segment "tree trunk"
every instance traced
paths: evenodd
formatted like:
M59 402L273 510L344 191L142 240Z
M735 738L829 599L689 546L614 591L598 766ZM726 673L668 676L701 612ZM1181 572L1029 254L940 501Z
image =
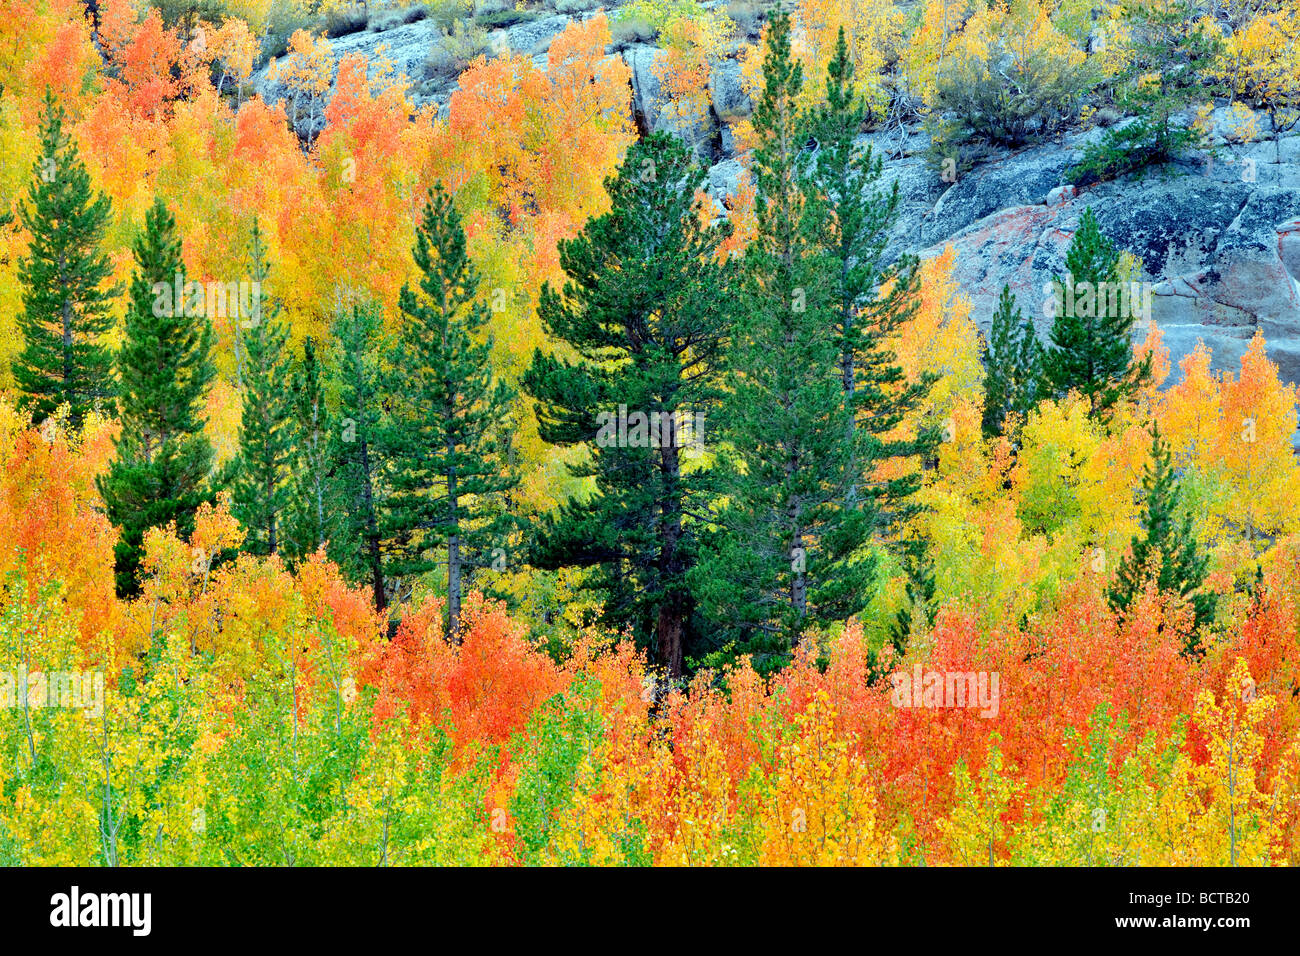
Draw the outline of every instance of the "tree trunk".
M680 677L683 671L683 640L688 599L679 582L683 572L680 544L682 532L682 503L680 499L680 467L679 450L674 439L660 443L660 465L664 488L660 501L661 529L660 552L658 562L661 581L669 582L664 589L656 625L658 659L672 679Z
M60 399L72 402L72 381L74 373L73 362L72 305L71 296L65 295L62 312L62 376L63 394ZM75 427L81 425L74 405L69 423Z
M363 503L365 511L366 532L365 536L366 550L370 560L373 592L376 611L383 612L386 607L379 535L374 504L367 442L362 438L360 451L361 455Z
M685 618L685 603L684 596L679 589L673 589L665 594L663 602L660 607L656 628L658 659L666 669L670 678L680 678L683 672L683 638Z

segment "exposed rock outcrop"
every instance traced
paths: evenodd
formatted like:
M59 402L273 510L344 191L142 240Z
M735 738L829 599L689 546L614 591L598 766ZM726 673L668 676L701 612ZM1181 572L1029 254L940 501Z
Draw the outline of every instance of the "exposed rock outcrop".
M662 89L661 72L668 53L659 48L638 43L628 48L622 55L631 73L633 115L639 129L644 133L666 131L679 137L691 147L702 162L709 163L715 158L715 144L718 137L718 123L712 109L707 107L682 106L669 100Z
M973 316L986 327L1003 284L1009 284L1043 333L1049 324L1043 286L1064 271L1064 257L1083 208L1092 207L1104 232L1140 260L1152 293L1152 313L1176 359L1202 339L1213 349L1216 368L1233 367L1257 328L1267 336L1271 355L1289 380L1300 379L1300 134L1242 144L1242 114L1220 107L1207 117L1212 154L1191 154L1164 169L1080 190L1065 183L1065 172L1104 131L1097 129L1000 157L949 181L922 159L929 139L917 129L873 134L861 138L885 157L884 182L900 189L899 217L891 233L888 257L911 251L931 257L952 243L958 250L956 279L973 301ZM745 170L737 155L733 125L748 118L754 109L735 58L713 64L706 97L700 106L682 109L665 98L659 74L667 54L651 44L634 42L620 52L632 75L629 96L634 120L643 132L666 130L683 138L708 168L707 190L718 206L742 184ZM373 55L382 42L390 59L416 83L416 101L444 104L456 87L453 76L440 83L420 82L430 50L442 40L433 22L422 20L378 32L356 33L331 41L335 60L352 51ZM487 35L490 52L532 55L539 68L546 69L546 48L574 17L553 15L499 28ZM260 71L253 84L271 103L286 95ZM304 137L317 134L323 119L303 118L298 129ZM1267 136L1268 122L1258 122L1256 133Z
M1300 381L1300 170L1285 158L1300 152L1300 136L1221 151L1216 161L1196 154L1166 168L1081 190L1064 184L1064 173L1094 133L1004 156L948 183L915 155L886 159L884 180L900 185L900 217L891 237L890 256L917 249L922 257L939 254L949 243L957 248L956 279L973 301L973 315L986 329L1003 284L1008 284L1043 333L1050 324L1044 285L1065 271L1065 255L1083 209L1091 206L1103 230L1117 245L1140 259L1152 292L1152 318L1161 325L1175 359L1193 348L1199 338L1213 349L1215 368L1233 368L1257 328L1266 335L1271 355L1289 380ZM882 146L877 138L865 137L874 146Z

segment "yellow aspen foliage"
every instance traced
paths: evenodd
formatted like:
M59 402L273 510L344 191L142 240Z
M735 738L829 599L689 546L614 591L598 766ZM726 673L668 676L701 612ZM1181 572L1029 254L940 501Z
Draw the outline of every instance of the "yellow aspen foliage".
M243 531L229 510L229 494L222 492L215 507L204 502L196 513L193 533L187 543L178 536L174 526L151 528L145 533L144 576L141 593L125 610L123 650L137 653L151 647L156 637L174 627L180 628L192 648L210 648L210 636L217 631L217 607L214 602L215 579L229 576L229 569L214 569L214 562L224 552L238 547L243 542ZM246 657L254 649L245 647L240 656Z
M1145 334L1142 340L1134 344L1134 363L1140 363L1149 355L1151 359L1151 378L1137 393L1136 397L1142 417L1150 418L1158 403L1160 391L1171 371L1170 348L1163 343L1163 332L1154 321L1147 323Z
M1132 490L1141 486L1143 476L1150 460L1150 430L1140 410L1128 405L1118 411L1110 429L1100 435L1095 451L1081 467L1080 501L1082 526L1097 544L1117 555L1126 548L1137 529L1138 505Z
M311 124L323 110L323 100L331 85L333 63L330 44L323 35L316 36L301 28L291 35L285 59L278 61L273 59L268 68L268 78L286 85L292 97L289 114L295 123L304 118ZM308 143L314 137L308 135Z
M876 793L869 768L849 738L835 732L836 709L827 692L818 690L803 712L795 717L791 740L779 746L773 770L760 790L760 803L755 816L762 840L759 864L784 866L885 865L898 863L897 840L880 818Z
M552 863L598 866L626 865L637 862L632 851L643 836L640 813L644 810L641 798L653 772L639 757L662 760L666 757L633 736L604 741L594 755L589 755L579 768L573 803L560 814L553 825L548 855ZM631 752L621 750L632 744Z
M793 51L803 64L806 81L802 90L800 106L809 107L825 102L825 71L834 56L840 28L844 30L848 52L854 68L853 80L854 92L864 100L878 119L889 105L889 94L883 75L886 65L894 59L902 42L903 14L890 0L801 0L794 11L796 25L792 46Z
M652 766L652 803L646 818L650 825L656 862L666 865L691 866L734 864L740 862L738 842L733 830L737 817L737 802L726 754L709 721L703 720L692 727L680 754L656 753Z
M1012 862L1018 865L1131 866L1150 856L1147 842L1151 818L1173 754L1159 754L1154 737L1149 735L1116 767L1118 746L1128 726L1124 715L1112 719L1109 705L1102 705L1094 714L1086 741L1079 747L1059 786L1047 788L1039 796L1045 802L1017 826Z
M936 597L940 600L967 601L972 594L981 596L976 609L982 624L989 626L1018 618L1035 607L1039 597L1034 587L1048 543L1044 537L1022 538L1022 524L1016 512L1016 501L1005 491L1011 464L1009 443L1002 437L985 442L981 430L982 407L976 401L964 400L953 410L944 442L940 445L938 476L927 483L919 494L926 507L915 522L934 553Z
M982 7L979 0L972 4L971 0L927 0L922 11L921 20L900 57L899 68L902 84L906 92L919 101L930 103L934 97L938 70L952 50L957 36L971 14Z
M227 77L235 83L237 105L243 105L243 86L250 79L258 47L256 38L245 21L236 17L226 21L216 32L209 49L213 57L221 64L223 82Z
M919 414L922 419L945 420L961 400L980 397L984 373L981 359L978 329L971 316L971 301L961 291L954 273L956 250L950 245L937 257L921 263L919 299L915 315L900 328L893 346L900 366L912 381L927 373L936 374L938 378Z
M224 5L230 18L244 21L253 34L260 35L264 32L274 7L301 6L297 0L262 0L225 0ZM330 0L330 6L339 6L339 0Z
M952 863L965 866L986 866L1007 865L1007 841L1015 829L1006 816L1018 808L1024 784L1015 777L1015 765L1005 765L999 746L1001 737L992 733L984 764L978 775L972 775L963 762L953 770L956 785L952 811L938 825L946 840L947 852Z
M1156 409L1162 435L1169 444L1176 463L1184 469L1195 463L1203 465L1208 462L1213 449L1220 416L1220 399L1218 381L1210 367L1212 356L1204 342L1198 340L1195 349L1180 360L1180 380L1166 392Z
M621 11L622 17L642 20L658 34L657 44L667 55L656 63L654 69L661 86L661 106L675 110L684 117L702 117L709 108L707 87L712 63L721 57L734 31L734 23L719 9L708 9L694 0L636 0Z
M1214 511L1230 534L1245 542L1251 554L1256 556L1264 546L1263 538L1296 530L1295 497L1300 488L1300 472L1290 443L1297 427L1296 387L1281 381L1277 364L1267 358L1263 336L1257 332L1241 361L1239 374L1225 373L1220 386L1220 416L1211 463L1228 492Z
M1142 861L1145 865L1260 866L1275 862L1281 835L1269 793L1261 791L1260 758L1263 741L1260 725L1277 703L1272 695L1259 695L1244 659L1236 659L1221 699L1208 689L1196 696L1194 716L1197 729L1204 735L1206 758L1202 763L1183 753L1175 764L1169 785L1163 789L1152 823L1154 849L1159 859Z
M1240 9L1242 21L1227 39L1216 72L1227 81L1234 93L1269 112L1275 134L1294 125L1300 117L1300 7L1293 2L1285 2L1278 9L1257 12ZM1251 133L1257 132L1252 122Z

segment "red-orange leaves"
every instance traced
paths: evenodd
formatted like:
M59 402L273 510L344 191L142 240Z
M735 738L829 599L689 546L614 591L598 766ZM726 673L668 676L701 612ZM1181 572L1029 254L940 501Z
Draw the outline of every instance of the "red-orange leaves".
M403 620L391 644L379 656L366 676L381 689L375 713L378 721L394 715L406 704L413 718L445 722L458 746L504 744L514 732L521 731L534 710L545 700L563 689L568 680L558 667L528 644L523 626L508 617L503 606L474 593L463 610L462 642L458 645L442 641L442 602L429 599Z

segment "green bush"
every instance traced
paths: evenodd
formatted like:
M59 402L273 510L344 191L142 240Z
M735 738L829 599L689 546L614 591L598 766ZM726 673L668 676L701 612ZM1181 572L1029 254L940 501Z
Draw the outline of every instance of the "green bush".
M953 136L959 141L975 139L1002 146L1017 146L1051 134L1077 118L1082 96L1092 84L1095 71L1069 47L1031 46L1013 51L1004 36L989 44L987 60L973 53L949 57L936 79L935 109L951 115L955 121Z
M554 7L556 13L568 15L587 12L602 6L602 0L555 0Z
M422 5L425 9L428 19L444 32L450 32L457 21L469 18L472 13L472 4L466 0L428 0Z
M476 24L465 21L456 21L451 31L445 33L431 48L424 62L425 79L438 81L452 79L465 69L471 61L488 50L486 30Z
M489 29L499 29L534 20L541 16L538 11L514 9L514 8L480 14L475 17L476 21L479 25Z
M325 16L324 26L326 37L335 38L364 31L369 23L369 15L363 7L350 5L331 9Z
M219 22L228 16L225 0L150 0L150 6L157 10L165 25L172 26L180 23L191 27L200 20L211 22Z
M611 43L614 48L621 51L634 44L651 42L656 36L658 31L647 20L642 17L618 13L610 23Z
M930 113L924 118L923 127L929 136L930 145L926 153L927 165L941 175L951 175L954 181L962 175L995 156L998 150L992 143L972 136L967 126L961 122L935 113Z
M1083 186L1109 180L1153 166L1168 162L1177 151L1199 145L1200 137L1196 130L1174 127L1162 128L1160 124L1144 119L1138 119L1124 126L1108 130L1101 140L1086 147L1083 158L1066 172L1066 180L1075 185Z
M760 36L766 13L766 5L760 0L732 0L726 6L726 12L729 18L735 23L737 35L745 38L756 39Z
M266 33L263 39L261 54L261 62L265 62L273 57L281 57L287 52L288 42L293 33L300 29L312 30L319 27L319 18L307 13L303 5L282 0L276 0L269 9L266 20Z
M429 15L428 10L424 4L412 4L408 6L386 11L372 13L370 17L369 29L373 31L384 31L426 19Z

